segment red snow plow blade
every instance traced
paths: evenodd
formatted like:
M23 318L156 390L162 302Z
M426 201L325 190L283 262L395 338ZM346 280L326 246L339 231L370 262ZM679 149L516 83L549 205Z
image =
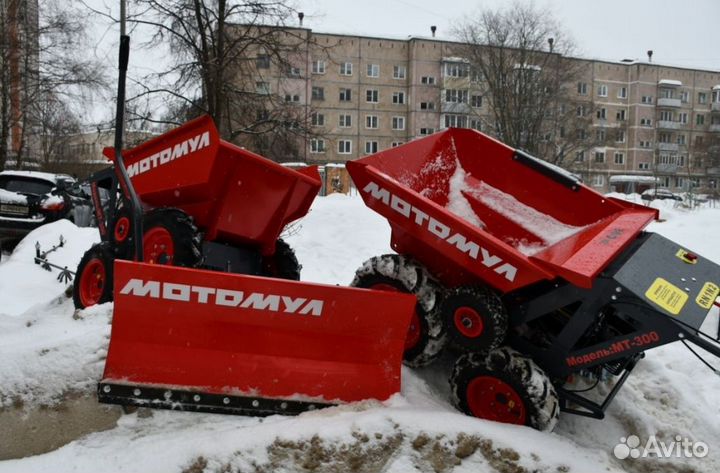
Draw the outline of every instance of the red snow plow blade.
M112 335L103 378L97 390L102 402L184 410L259 415L278 413L292 414L322 406L371 398L384 399L400 390L400 370L405 338L416 299L407 295L157 265L151 265L118 260L115 264L115 302Z

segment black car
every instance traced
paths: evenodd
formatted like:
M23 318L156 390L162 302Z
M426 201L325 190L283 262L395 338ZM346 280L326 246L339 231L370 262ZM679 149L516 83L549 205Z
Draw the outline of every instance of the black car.
M31 231L41 225L65 218L72 221L79 226L88 226L94 223L92 204L87 186L81 185L70 175L28 171L2 171L0 175L0 243L4 248L11 247Z

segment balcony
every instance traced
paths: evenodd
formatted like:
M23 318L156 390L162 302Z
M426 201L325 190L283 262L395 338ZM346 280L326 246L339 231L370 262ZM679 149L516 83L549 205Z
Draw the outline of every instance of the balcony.
M658 149L662 151L675 151L675 152L679 151L679 145L676 143L658 143Z
M660 129L677 130L681 128L681 124L680 122L665 120L658 120L657 123L657 127Z
M668 107L677 108L681 107L681 99L677 98L658 98L657 101L657 106L660 107Z
M467 114L472 114L472 110L471 106L467 103L451 102L441 101L441 112L444 113Z
M707 175L714 176L720 176L720 167L710 167L706 169Z
M665 163L660 163L656 165L656 171L659 173L676 173L678 169L678 165L677 164Z
M720 132L720 124L711 124L709 127L709 131L712 132Z
M711 104L711 108L712 112L720 112L720 102L714 102Z

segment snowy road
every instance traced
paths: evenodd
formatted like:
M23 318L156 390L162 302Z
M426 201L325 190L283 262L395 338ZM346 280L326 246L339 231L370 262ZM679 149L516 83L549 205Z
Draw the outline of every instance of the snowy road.
M470 418L457 413L446 400L448 393L442 365L417 372L404 368L402 393L383 403L371 401L303 414L293 418L276 416L264 419L154 411L151 416L124 415L114 429L89 435L44 455L0 462L0 473L46 471L116 472L125 471L175 472L180 471L336 471L579 472L720 472L720 381L681 345L674 344L649 351L617 397L603 422L563 414L554 434ZM68 391L90 392L101 375L109 330L110 304L84 312L83 318L73 318L73 307L52 275L32 263L34 241L26 241L9 257L3 255L0 272L0 407L11 409L21 400L26 408L59 400ZM389 251L389 228L383 219L367 209L358 198L335 196L317 199L298 232L288 238L303 265L303 280L348 285L356 269L367 258ZM663 206L664 222L651 224L651 229L720 263L720 209L707 209L691 212ZM677 435L709 444L709 453L705 458L615 459L613 449L621 439L631 434L672 439ZM56 254L59 261L73 268L84 250L97 238L92 230L80 230L64 221L42 229L33 237L48 246L61 232L70 243ZM717 308L703 328L713 334L717 329Z

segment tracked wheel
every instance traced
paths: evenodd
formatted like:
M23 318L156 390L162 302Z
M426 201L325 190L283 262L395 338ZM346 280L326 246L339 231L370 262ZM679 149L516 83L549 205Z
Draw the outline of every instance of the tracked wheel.
M81 309L94 305L111 301L113 297L113 269L114 255L111 243L103 242L92 246L83 256L78 266L73 286L73 301L76 308Z
M392 254L374 257L366 261L361 268L357 270L352 286L379 290L396 291L417 295L417 302L406 339L403 359L405 364L411 367L419 367L428 365L438 357L446 342L446 334L438 311L441 295L441 287L421 265L404 256Z
M456 362L450 381L453 400L457 408L469 415L499 422L529 426L541 431L551 431L557 422L559 415L559 400L555 389L547 375L529 358L507 347L501 347L486 354L470 353L462 355Z
M271 256L263 258L263 274L270 277L291 280L300 280L300 275L302 267L299 262L292 247L282 239L278 239L276 243L276 253Z
M483 286L461 286L448 291L443 299L440 309L449 338L449 344L452 348L462 352L487 352L500 346L505 338L508 326L508 316L500 297L492 290Z
M152 264L159 264L188 267L194 267L200 264L202 260L201 244L197 228L193 223L192 218L181 210L170 208L159 208L148 212L143 218L143 261Z

